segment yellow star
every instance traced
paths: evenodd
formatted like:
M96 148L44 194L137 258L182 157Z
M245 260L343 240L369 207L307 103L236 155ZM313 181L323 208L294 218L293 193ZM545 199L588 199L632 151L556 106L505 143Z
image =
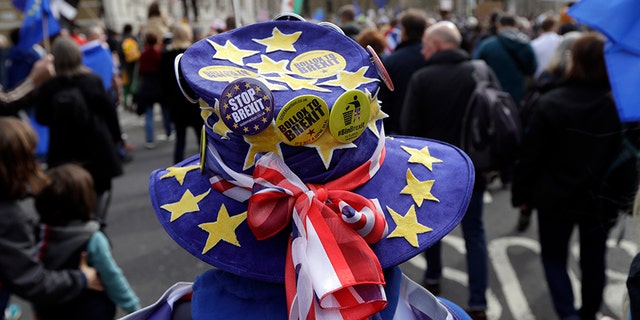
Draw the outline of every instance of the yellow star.
M278 76L270 76L266 75L262 76L261 74L260 78L265 80L263 82L265 83L270 91L289 91L289 89L286 85L282 85L274 82L275 81L285 81L280 79L280 76L283 74L278 74Z
M301 79L290 76L285 74L286 75L280 75L280 77L274 77L270 78L270 80L282 82L285 82L292 90L296 90L305 89L323 92L331 92L331 90L314 85L317 81L317 79Z
M298 39L302 33L301 31L295 32L291 34L283 34L277 27L273 29L271 37L262 39L253 39L253 41L266 46L267 48L265 49L266 53L273 52L278 50L292 52L296 52L296 51L293 45Z
M213 129L213 131L219 135L224 139L229 139L229 138L227 134L231 131L222 119L218 119L218 120L214 125L212 129Z
M399 237L403 237L414 247L419 247L418 234L429 232L434 229L421 224L417 221L417 217L414 206L412 204L407 213L403 216L397 213L389 207L387 205L387 210L389 211L392 218L396 224L396 228L387 236L388 238Z
M227 60L234 63L238 65L243 65L243 59L253 55L259 53L259 51L247 50L243 50L238 48L229 40L222 46L208 39L206 40L212 45L216 52L213 56L214 60L215 59Z
M335 139L329 132L324 132L317 140L310 144L305 146L316 148L318 154L322 159L326 169L328 169L331 161L334 150L341 149L354 148L358 147L352 143L347 143L345 144Z
M196 212L200 210L198 203L205 197L209 194L210 190L200 195L196 196L193 195L190 190L186 190L179 201L175 203L165 204L160 207L170 212L171 214L170 223L187 213L192 212Z
M181 186L182 185L184 181L185 177L187 173L188 172L197 168L199 168L199 166L195 165L194 166L178 167L170 167L166 169L168 172L160 178L161 180L166 178L175 177Z
M199 102L201 111L200 114L203 120L204 120L204 124L212 128L212 127L209 123L208 119L214 114L218 116L219 119L219 114L217 113L216 112L214 108L210 106L202 99L200 99Z
M274 61L267 56L262 54L260 63L248 63L247 66L257 69L257 73L262 74L278 73L277 74L291 73L287 68L289 60Z
M428 147L426 146L419 150L403 146L400 147L404 150L411 155L408 162L421 164L431 171L433 171L433 163L439 163L443 162L442 160L431 156Z
M363 76L368 69L368 67L361 67L359 70L353 73L348 71L341 70L338 72L337 79L328 81L321 84L323 85L338 86L345 90L345 91L357 89L360 85L377 81L380 81L375 78L370 78Z
M430 200L434 201L439 202L439 201L431 192L435 180L431 180L421 181L416 178L410 169L407 169L406 180L407 178L407 184L400 193L403 194L407 194L411 195L415 203L420 207L421 207L423 200Z
M201 253L204 254L217 245L221 240L238 247L241 247L235 233L236 228L244 221L246 220L246 211L237 215L230 217L224 204L222 204L218 212L217 221L213 222L200 224L199 227L209 234L205 245Z
M250 145L250 147L245 159L243 170L247 170L254 165L255 157L257 153L264 152L273 152L281 158L283 157L280 147L281 142L275 131L276 130L273 120L271 125L261 132L257 134L248 136L244 136L244 140Z
M368 129L374 133L378 137L380 136L380 132L376 126L377 121L388 117L388 115L381 110L380 103L377 99L377 96L370 99L370 109L371 107L370 117L368 125ZM370 94L367 89L367 93L370 97Z

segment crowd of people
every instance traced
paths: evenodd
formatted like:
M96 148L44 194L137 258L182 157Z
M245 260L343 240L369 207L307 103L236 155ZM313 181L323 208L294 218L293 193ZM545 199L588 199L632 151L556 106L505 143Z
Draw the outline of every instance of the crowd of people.
M398 17L396 26L387 27L371 26L354 35L352 24L344 31L364 46L389 48L389 44L396 45L387 51L376 50L395 85L394 92L382 87L379 96L383 109L389 116L384 124L390 133L431 138L460 146L463 116L477 79L471 60L483 60L490 69L486 79L509 94L519 108L524 139L518 156L498 170L490 172L476 171L476 182L470 204L461 225L466 247L469 297L467 309L473 319L486 319L486 291L488 284L488 260L483 219L483 195L489 182L498 179L504 189L512 191L512 205L521 212L516 229L521 232L529 227L533 209L538 212L538 235L541 247L541 259L553 305L560 319L595 319L603 300L606 263L606 242L610 231L618 219L618 208L600 204L598 187L621 142L621 136L626 135L638 147L638 124L621 124L612 96L604 58L605 37L585 26L581 26L564 12L547 12L531 22L525 18L501 12L491 13L487 29L478 27L477 20L470 19L462 23L443 15L438 19L430 18L426 13L411 9L404 12ZM579 231L582 306L576 308L568 272L569 242L576 227ZM422 286L439 295L442 273L441 248L439 242L425 251L427 265ZM395 41L394 27L400 30L399 42Z
M429 138L459 146L463 114L476 83L478 72L470 61L484 60L488 79L511 96L521 112L523 142L518 156L495 172L476 171L472 195L461 225L466 247L469 296L466 311L473 320L486 319L489 261L483 217L483 200L488 184L498 179L505 190L511 191L513 207L519 209L518 232L528 229L535 209L543 270L556 313L560 319L595 319L602 305L606 264L606 241L618 217L617 208L599 205L597 188L624 132L635 143L640 146L637 124L621 124L612 96L603 53L606 37L577 24L564 13L548 12L532 20L501 12L492 13L485 24L472 17L463 22L451 19L443 12L436 18L415 7L379 24L358 22L353 5L338 10L338 27L363 47L371 46L380 57L396 89L381 86L378 98L387 117L384 121L386 133ZM65 31L53 38L50 53L37 45L25 51L8 50L1 79L6 92L0 94L0 211L6 217L0 225L0 310L4 310L12 293L30 301L41 319L56 319L59 313L71 309L78 311L77 318L114 319L116 305L129 314L141 308L139 301L112 256L105 233L113 178L123 174L123 165L132 159L133 146L127 142L118 120L118 108L144 117L144 148L154 149L158 139L174 141L173 164L184 160L188 130L192 130L199 144L203 122L198 104L186 100L177 82L173 61L204 34L197 37L189 23L169 21L156 2L150 4L144 28L135 33L131 24L125 25L121 33L107 32L103 25L93 25L80 34ZM442 246L438 241L424 252L427 264L422 285L436 296L442 294ZM577 309L567 268L571 235L576 227L579 231L582 306ZM18 205L23 199L34 197L38 216L32 216ZM155 135L155 107L161 108L163 134ZM234 28L230 19L226 26L216 25L216 34ZM194 22L199 20L196 4L192 1ZM11 41L18 44L19 31L13 31ZM43 237L36 229L45 227L47 237ZM43 241L51 243L47 247L37 246Z

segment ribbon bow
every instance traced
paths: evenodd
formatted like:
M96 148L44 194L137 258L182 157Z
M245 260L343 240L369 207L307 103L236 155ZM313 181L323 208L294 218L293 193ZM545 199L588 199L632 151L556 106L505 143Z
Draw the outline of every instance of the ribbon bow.
M270 152L258 159L254 172L253 193L249 200L247 221L257 239L265 239L274 235L293 222L292 235L289 242L285 280L290 319L363 319L383 309L387 305L383 287L385 283L380 264L369 245L382 239L387 233L386 221L372 201L350 191L370 180L368 162L342 177L323 185L304 184L279 157Z

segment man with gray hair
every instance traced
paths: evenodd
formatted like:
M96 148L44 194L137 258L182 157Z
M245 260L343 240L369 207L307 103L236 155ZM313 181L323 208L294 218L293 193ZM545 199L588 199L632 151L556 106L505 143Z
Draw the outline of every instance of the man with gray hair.
M461 35L457 27L449 21L441 21L426 29L422 39L422 53L428 64L414 73L409 82L401 114L401 126L403 134L435 139L459 146L461 138L463 115L475 86L475 72L469 54L460 48ZM485 232L482 218L483 208L483 194L486 187L486 182L482 173L476 170L474 190L467 210L461 224L466 247L469 285L469 298L467 311L473 320L486 319L486 290L488 286L488 258ZM439 294L442 275L441 244L437 243L425 251L427 266L423 285L435 294ZM498 87L496 78L489 68L482 68L490 73L486 76Z

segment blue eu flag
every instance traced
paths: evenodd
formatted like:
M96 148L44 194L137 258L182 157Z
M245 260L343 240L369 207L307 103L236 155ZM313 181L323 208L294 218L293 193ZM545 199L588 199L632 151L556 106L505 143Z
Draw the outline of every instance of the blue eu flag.
M20 38L17 46L22 49L27 49L33 45L41 41L46 37L49 37L60 32L60 25L53 15L50 7L49 0L12 0L15 7L24 13L24 20L20 30ZM47 34L45 36L43 21L46 21Z
M607 41L604 52L609 78L621 121L626 122L640 121L640 109L638 105L637 91L640 84L640 38L640 13L637 0L613 0L609 1L589 0L582 0L571 7L568 12L575 19L599 31L607 36Z

